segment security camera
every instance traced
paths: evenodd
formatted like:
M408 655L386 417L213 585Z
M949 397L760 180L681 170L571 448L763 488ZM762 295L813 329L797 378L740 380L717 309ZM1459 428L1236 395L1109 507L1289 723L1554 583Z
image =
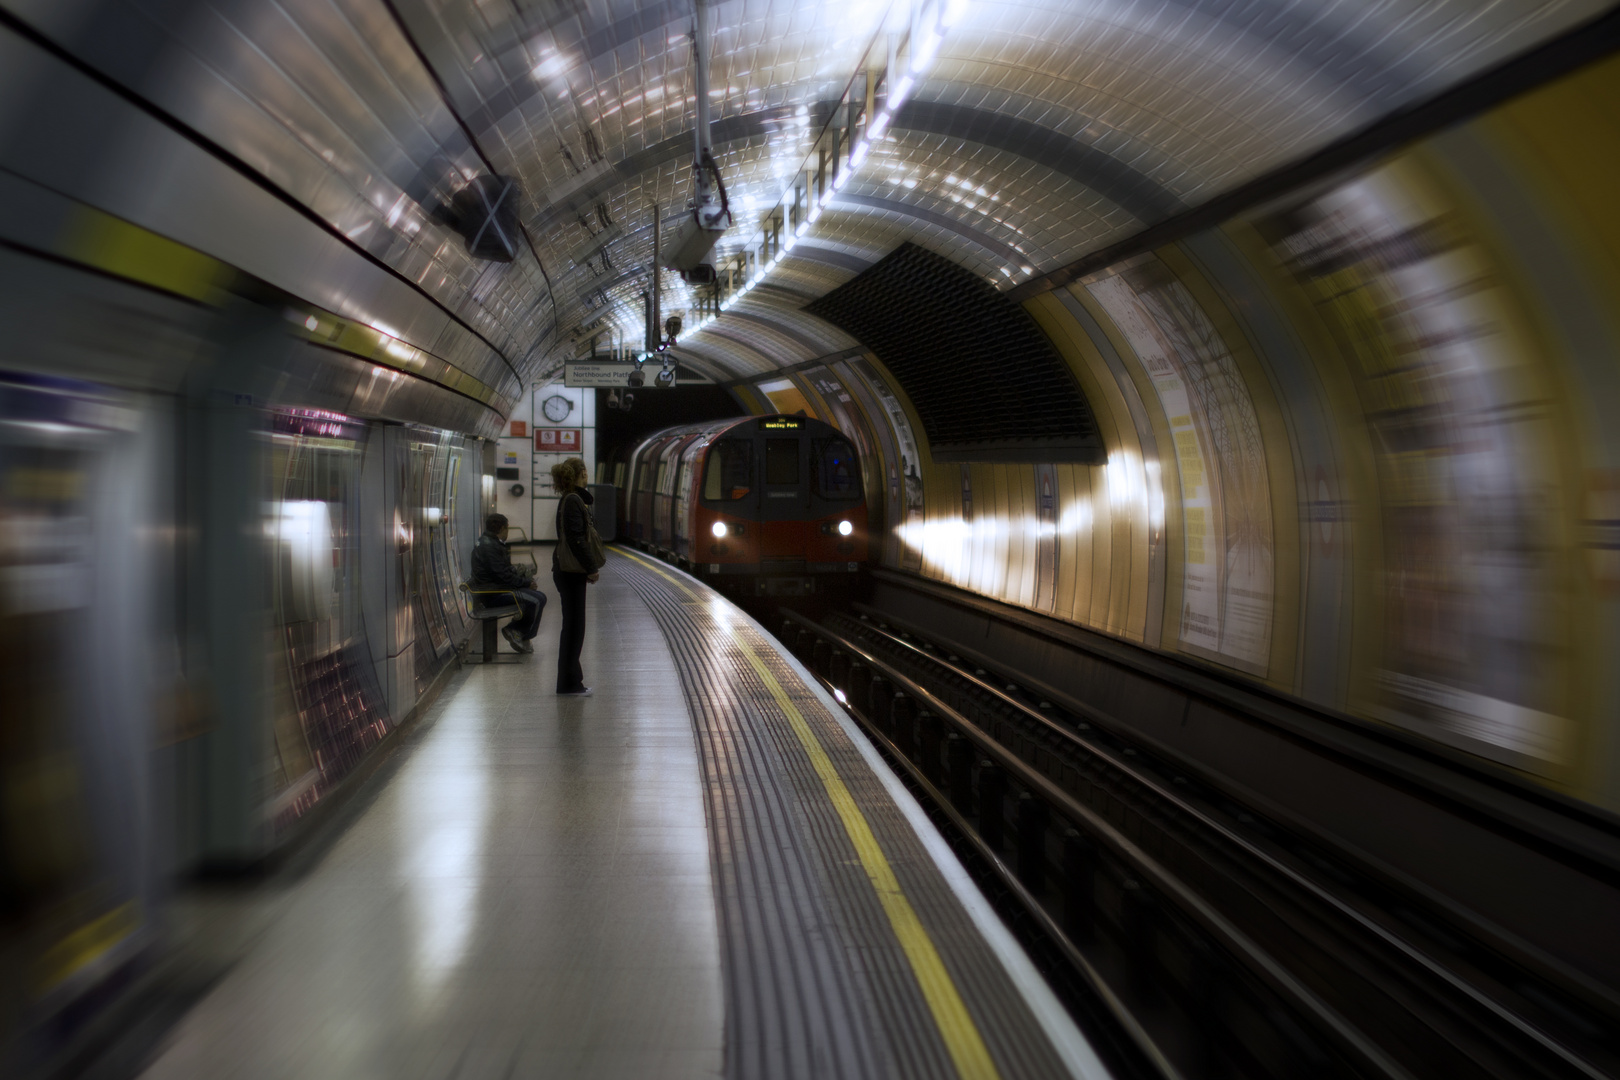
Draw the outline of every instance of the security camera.
M634 388L639 388L643 386L645 381L645 376L639 363L627 376L627 386ZM621 406L628 409L628 404Z
M670 388L676 385L677 372L675 366L671 365L665 367L656 374L655 379L655 385L661 388Z
M635 398L634 394L627 391L622 395L620 407L622 411L630 411L633 406Z
M677 338L682 328L682 318L678 315L672 315L665 320L664 327L666 337L671 341Z

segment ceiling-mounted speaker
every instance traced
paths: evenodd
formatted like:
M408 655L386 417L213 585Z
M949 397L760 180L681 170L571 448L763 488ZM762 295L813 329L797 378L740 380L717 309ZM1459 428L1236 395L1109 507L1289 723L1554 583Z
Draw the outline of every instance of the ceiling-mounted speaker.
M453 194L449 206L438 206L432 213L433 218L457 232L464 240L469 256L489 261L510 262L517 256L519 238L519 213L520 191L514 179L480 174Z

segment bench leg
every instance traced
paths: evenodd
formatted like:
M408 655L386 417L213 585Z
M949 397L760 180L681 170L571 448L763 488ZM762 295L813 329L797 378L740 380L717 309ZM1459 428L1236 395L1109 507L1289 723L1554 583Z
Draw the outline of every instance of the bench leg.
M497 651L497 624L499 620L493 619L483 619L482 624L482 634L483 658L486 663L493 662Z

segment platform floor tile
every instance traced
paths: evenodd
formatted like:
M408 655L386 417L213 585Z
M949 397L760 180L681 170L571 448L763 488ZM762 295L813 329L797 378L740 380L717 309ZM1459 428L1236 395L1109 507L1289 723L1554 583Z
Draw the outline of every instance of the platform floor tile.
M704 775L726 984L728 1078L905 1078L909 1080L1009 1080L1104 1075L1104 1070L916 804L815 679L757 623L699 581L657 561L629 554L611 565L641 593L671 648L693 719Z
M249 1078L435 1080L522 1077L714 1078L722 1074L724 1017L709 842L692 727L668 649L637 593L610 576L592 590L583 663L596 696L569 700L553 696L558 616L554 594L531 658L461 671L401 747L374 799L313 869L290 886L240 962L180 1024L145 1075L151 1080Z
M218 985L182 1020L145 1074L149 1080L203 1077L254 1080L467 1080L570 1077L772 1080L1022 1080L1103 1075L1081 1039L914 802L800 665L731 604L673 569L617 552L590 597L584 666L594 697L562 700L553 695L558 620L553 605L531 658L461 670L357 799L352 821L305 874L256 900L268 915Z

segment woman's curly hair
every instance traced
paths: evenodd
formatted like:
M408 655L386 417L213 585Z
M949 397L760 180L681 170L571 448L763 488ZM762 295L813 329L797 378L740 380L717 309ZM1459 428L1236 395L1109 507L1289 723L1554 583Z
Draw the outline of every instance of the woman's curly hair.
M577 457L571 457L553 465L550 469L554 491L559 495L564 495L580 486L587 472L584 461Z

